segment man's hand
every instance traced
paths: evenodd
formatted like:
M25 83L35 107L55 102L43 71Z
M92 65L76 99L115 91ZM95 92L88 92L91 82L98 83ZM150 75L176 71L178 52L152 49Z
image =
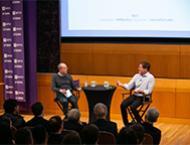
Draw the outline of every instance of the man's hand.
M83 89L80 87L75 89L78 91L81 91Z
M116 83L117 86L122 87L123 87L123 84L118 80Z
M66 89L59 89L59 92L65 95L66 93Z

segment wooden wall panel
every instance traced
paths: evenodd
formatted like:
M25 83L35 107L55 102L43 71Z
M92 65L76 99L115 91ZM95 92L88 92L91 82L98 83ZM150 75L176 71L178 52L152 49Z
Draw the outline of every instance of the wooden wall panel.
M162 117L182 118L186 118L190 119L190 80L170 79L156 79L156 85L153 94L153 100L152 107L155 107L159 109ZM52 74L44 74L39 73L38 76L38 97L39 101L42 101L45 107L45 113L50 113L61 114L61 112L53 100L54 96L50 86L51 84L51 78ZM101 76L79 75L73 75L74 80L75 79L80 79L81 86L83 86L85 81L92 82L90 81L95 81L99 84L103 84L104 81L109 81L111 85L112 84L115 85L116 80L119 80L123 82L128 82L130 79L130 77L105 76ZM121 88L117 88L113 96L112 102L111 105L111 115L112 117L116 116L121 118L120 111L120 104L122 100L122 98L121 93L125 91ZM81 113L82 111L82 116L87 115L88 113L88 104L84 92L81 92L81 97L79 100L79 106Z
M143 60L147 60L151 62L152 66L152 70L153 74L157 77L164 78L180 78L181 74L190 79L190 74L188 77L186 73L180 73L181 68L182 64L180 63L181 53L181 49L180 45L164 44L113 44L107 43L109 44L101 43L62 43L61 50L61 61L68 63L70 67L70 72L75 74L98 75L104 75L127 76L131 76L136 72L139 62ZM188 47L190 51L190 48L189 44Z
M181 118L190 118L190 80L178 80L176 86L177 84L176 89L176 117Z
M189 64L190 60L190 45L181 45L180 50L181 48L180 59L180 69L179 67L180 71L180 74L181 78L187 79L185 78L190 78L190 62Z
M156 81L156 85L153 94L153 101L152 106L156 106L160 110L161 114L161 116L174 117L175 117L176 97L176 80L174 79L157 79Z

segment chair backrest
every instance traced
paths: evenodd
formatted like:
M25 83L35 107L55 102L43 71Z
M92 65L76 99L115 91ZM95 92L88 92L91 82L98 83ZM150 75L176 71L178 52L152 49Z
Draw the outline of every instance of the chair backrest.
M147 133L145 133L144 136L143 145L153 145L153 139L151 135Z
M112 145L116 144L116 140L114 135L111 133L104 131L100 131L99 137L98 140L98 144L101 145L109 145L107 144Z

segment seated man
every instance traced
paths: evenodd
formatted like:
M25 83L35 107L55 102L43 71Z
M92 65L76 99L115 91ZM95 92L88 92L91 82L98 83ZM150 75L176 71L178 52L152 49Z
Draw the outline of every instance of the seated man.
M100 130L101 131L106 131L112 133L116 138L117 136L117 124L114 122L113 122L106 120L107 112L107 108L104 104L100 103L97 103L94 108L94 112L96 119L96 121L92 123L95 124Z
M140 63L138 69L139 73L136 74L128 84L123 84L119 81L117 81L117 85L124 88L124 89L129 90L134 89L134 94L133 94L123 101L120 107L121 107L121 112L124 124L127 125L128 125L127 111L126 108L130 106L133 113L135 117L138 122L141 122L141 119L136 109L142 104L143 100L143 95L147 95L147 97L150 97L150 93L151 95L155 83L155 79L153 75L149 72L150 68L150 63L144 61Z
M145 123L144 121L143 125L145 132L146 133L150 134L153 138L153 144L155 145L159 145L161 138L161 130L155 127L154 128L154 123L157 122L159 115L159 111L157 109L153 108L152 108L148 110L145 116Z
M41 126L47 127L48 122L47 120L43 118L43 107L42 103L38 102L34 104L33 104L31 108L32 108L32 112L34 116L33 118L26 123L26 126L33 127L39 125L43 125Z
M77 101L77 99L74 95L73 97L72 91L75 89L81 90L79 88L75 88L74 83L73 85L73 80L70 74L68 74L68 68L66 64L64 63L60 63L58 66L58 73L53 75L52 84L52 88L56 93L56 99L58 99L61 103L64 109L64 114L66 115L68 111L68 103L69 101L72 105L72 108L78 108Z

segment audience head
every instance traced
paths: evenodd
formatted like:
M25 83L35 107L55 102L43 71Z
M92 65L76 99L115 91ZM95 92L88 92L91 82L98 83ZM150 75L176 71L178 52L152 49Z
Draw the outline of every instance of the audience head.
M152 124L156 122L157 122L158 118L160 113L159 112L156 108L150 108L147 112L145 116L146 123L147 122L148 122Z
M78 109L71 109L68 113L67 115L67 119L69 120L78 121L76 122L80 121L80 117L81 115Z
M30 129L26 127L22 128L18 130L17 131L15 135L15 143L18 144L27 144L28 145L33 144L33 140L32 133Z
M135 132L138 138L138 143L141 144L143 142L144 136L145 131L144 130L141 124L137 123L135 124L134 124L131 126L130 126Z
M18 114L19 110L19 107L17 101L13 99L8 99L7 101L6 99L3 105L3 106L5 113L16 114L14 115Z
M107 109L106 105L105 105L102 103L97 103L94 107L94 113L97 119L106 119L107 113Z
M63 129L63 122L60 116L54 116L50 118L48 124L48 132L51 133L61 133Z
M59 63L58 65L58 69L59 73L63 74L67 74L68 72L68 68L66 64L64 63Z
M80 135L76 132L75 131L71 131L71 132L65 135L62 142L63 145L80 145L81 143Z
M88 125L83 128L81 134L82 143L88 145L86 144L91 144L92 145L97 143L99 134L99 130L96 125L90 124L92 125Z
M41 102L35 102L37 103L33 104L31 108L32 108L32 112L34 115L35 116L41 116L43 112L43 106Z
M34 144L46 144L48 139L48 135L45 127L41 125L38 125L33 128L32 129L32 134L34 142Z
M117 142L117 144L121 145L119 144L121 144L125 145L123 144L128 145L136 145L138 144L138 140L137 136L135 132L132 128L128 127L123 127L120 131L118 135Z
M12 139L13 141L12 132L10 126L10 120L5 118L1 118L0 121L0 144L13 144Z
M151 66L149 62L145 61L142 61L139 65L138 69L140 74L142 74L142 75L149 71Z

